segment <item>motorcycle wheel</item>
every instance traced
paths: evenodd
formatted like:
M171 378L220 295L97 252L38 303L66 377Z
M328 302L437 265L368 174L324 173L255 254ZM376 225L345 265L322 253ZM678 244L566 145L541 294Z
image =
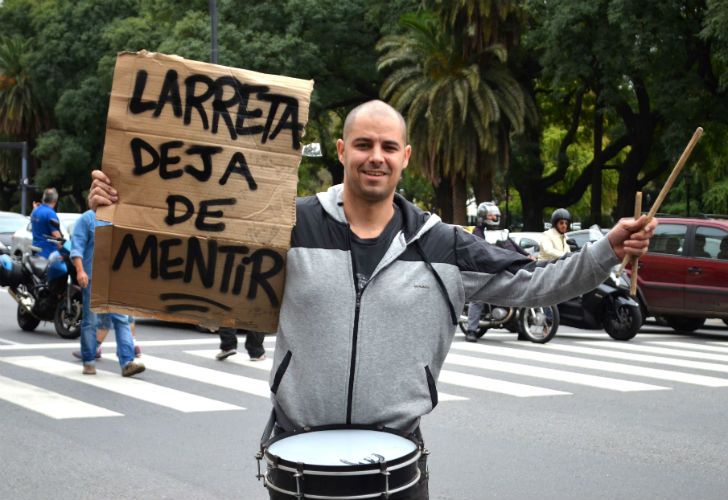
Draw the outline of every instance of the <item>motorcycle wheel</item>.
M610 337L616 340L623 341L628 341L635 337L643 323L643 317L639 307L634 307L627 305L620 305L615 307L615 303L610 303L606 308L603 320L603 327Z
M548 307L526 308L519 309L517 323L519 336L518 340L528 340L535 343L547 343L554 337L558 329L560 318L557 306L546 306Z
M467 334L468 324L468 308L469 304L466 304L462 313L459 318L458 324L460 329L462 333ZM487 332L488 328L486 327L479 326L476 332L476 337L480 338Z
M17 322L20 328L25 331L34 331L40 323L40 319L39 319L28 312L22 306L18 305L17 312Z
M54 326L57 334L64 339L74 339L79 337L81 332L82 306L82 302L80 296L72 297L71 304L71 311L68 311L66 299L59 302L54 315Z
M703 326L705 322L705 318L670 316L664 316L664 318L670 327L677 331L688 332L692 332Z

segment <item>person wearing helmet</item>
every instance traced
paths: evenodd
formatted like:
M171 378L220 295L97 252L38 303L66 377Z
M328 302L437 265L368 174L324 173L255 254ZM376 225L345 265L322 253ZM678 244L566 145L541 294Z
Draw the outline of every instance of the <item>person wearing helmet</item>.
M539 260L547 260L556 259L570 252L570 248L566 240L566 233L569 229L572 219L571 215L567 209L563 208L558 208L553 213L551 219L551 228L545 231L540 245Z
M472 234L485 240L485 230L496 231L500 229L500 221L501 213L497 205L493 202L483 202L478 206L476 218L476 224ZM473 301L469 303L468 312L468 326L466 334L466 341L471 342L477 342L477 331L484 304L480 302ZM498 239L494 245L510 250L515 251L525 256L531 257L528 253L507 236L507 231L505 239Z
M476 223L473 234L481 238L485 239L485 230L499 230L501 213L497 205L494 202L488 201L478 205L476 217Z

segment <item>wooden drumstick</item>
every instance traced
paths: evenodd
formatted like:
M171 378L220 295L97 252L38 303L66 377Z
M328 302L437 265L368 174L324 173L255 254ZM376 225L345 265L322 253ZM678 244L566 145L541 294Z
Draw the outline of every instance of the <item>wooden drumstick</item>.
M683 152L674 168L647 215L647 222L649 223L658 211L667 194L677 178L690 154L702 135L703 131L702 127L698 127L695 131L691 139ZM617 275L621 276L627 263L631 260L629 255L625 255Z
M636 297L637 291L637 281L638 265L639 257L633 257L631 261L631 269L630 294L632 297ZM634 216L635 220L639 218L641 214L642 202L642 191L637 191L635 197Z

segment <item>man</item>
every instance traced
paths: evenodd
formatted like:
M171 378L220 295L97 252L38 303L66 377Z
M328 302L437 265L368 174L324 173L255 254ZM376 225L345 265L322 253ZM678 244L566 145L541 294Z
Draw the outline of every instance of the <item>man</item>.
M624 255L643 255L656 222L646 226L646 218L620 221L604 239L574 257L540 266L519 254L488 245L461 229L441 222L438 216L423 212L394 192L402 172L407 167L412 148L406 143L406 126L401 114L382 101L371 101L352 110L344 122L343 137L336 144L339 159L344 167L344 184L297 201L297 220L287 257L286 279L270 381L277 431L289 431L331 424L362 424L391 427L413 435L420 443L419 420L438 404L436 381L455 332L459 312L466 300L495 301L504 305L535 306L541 302L556 303L597 286ZM119 197L103 173L95 170L88 202L92 207L114 203ZM390 498L427 498L427 475L423 460L421 481L417 486Z
M237 330L233 328L224 327L219 329L220 345L220 350L215 357L217 360L222 361L233 355L237 354L237 348L238 344L237 335ZM245 347L251 361L262 361L266 359L264 344L265 333L246 330L242 332L246 334Z
M47 237L61 238L60 225L55 209L58 199L58 192L53 188L48 188L43 191L42 203L35 208L31 214L32 238L32 244L42 250L37 255L47 258L53 251L58 250L58 246L54 243L48 241Z
M545 231L540 245L539 260L545 260L556 259L566 254L570 253L570 248L566 240L566 234L572 221L569 211L564 208L559 208L553 212L551 219L551 228Z
M495 231L499 230L501 213L497 205L493 202L483 202L477 207L476 222L475 227L472 234L482 239L486 239L486 231ZM481 302L474 301L469 303L468 312L468 320L466 336L466 341L471 342L478 342L477 331L484 304ZM500 239L495 242L496 246L517 252L531 259L528 253L509 238L506 231L506 239Z
M117 351L122 376L129 377L142 372L146 369L143 364L134 361L135 355L131 331L128 316L115 313L97 314L90 310L91 288L91 280L95 235L96 218L93 210L87 210L76 222L72 236L73 248L71 252L71 258L76 270L77 280L82 289L83 311L80 342L81 346L81 359L83 363L82 374L87 375L96 375L95 361L97 357L97 324L100 329L109 330L113 324L116 339Z

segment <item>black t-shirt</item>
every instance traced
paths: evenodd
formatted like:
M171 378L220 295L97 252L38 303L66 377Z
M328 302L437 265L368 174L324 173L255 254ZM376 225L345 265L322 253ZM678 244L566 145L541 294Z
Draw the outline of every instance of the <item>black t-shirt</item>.
M382 232L378 237L365 239L360 238L350 231L351 251L356 279L357 290L361 291L366 285L375 269L385 254L391 243L398 232L402 227L402 216L399 208L394 204L394 214Z

